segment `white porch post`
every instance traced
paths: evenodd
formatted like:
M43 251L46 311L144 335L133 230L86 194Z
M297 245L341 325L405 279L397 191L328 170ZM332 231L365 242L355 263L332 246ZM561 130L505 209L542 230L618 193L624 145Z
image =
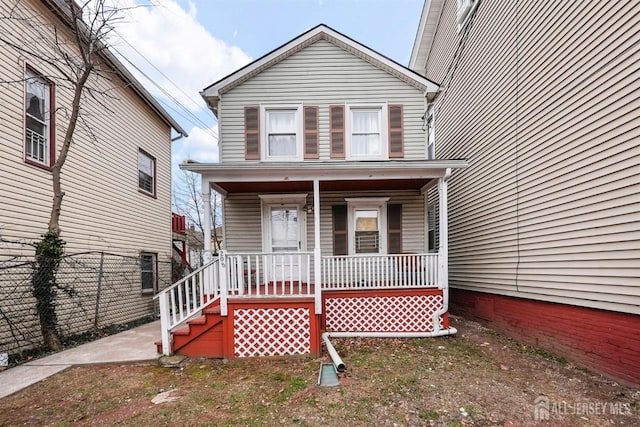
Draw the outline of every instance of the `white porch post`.
M210 218L211 218L210 195L210 186L208 181L202 178L202 188L201 188L204 207L204 217L203 234L204 240L203 245L204 249L203 258L203 264L207 264L212 260L211 249L211 223ZM210 269L206 269L203 271L205 292L212 295L213 283L213 278Z
M314 283L315 314L322 314L322 306L321 283L322 279L321 268L320 230L320 203L319 180L315 178L313 182L314 224Z
M211 197L211 191L210 187L209 182L203 179L202 182L202 195L204 207L204 242L205 258L205 262L211 261L211 205L210 201Z
M448 168L444 176L438 180L439 210L439 255L438 288L445 290L442 297L446 298L445 294L448 287L448 210L447 201L448 179L451 174L451 169Z

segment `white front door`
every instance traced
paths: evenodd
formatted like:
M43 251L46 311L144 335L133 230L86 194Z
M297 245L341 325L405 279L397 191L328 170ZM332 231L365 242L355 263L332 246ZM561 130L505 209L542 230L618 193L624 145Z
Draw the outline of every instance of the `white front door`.
M305 214L302 209L303 203L289 203L265 204L263 208L263 243L263 249L270 254L265 259L265 270L268 282L277 281L301 280L304 275L303 269L305 264L297 253L306 250L306 243L304 238L305 222Z

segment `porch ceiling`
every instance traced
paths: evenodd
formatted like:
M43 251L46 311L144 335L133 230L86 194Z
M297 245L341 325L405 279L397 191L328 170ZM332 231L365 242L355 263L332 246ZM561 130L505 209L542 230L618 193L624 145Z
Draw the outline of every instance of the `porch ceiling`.
M360 191L383 190L419 190L431 182L429 179L412 179L402 180L394 179L392 180L342 180L320 181L320 191ZM228 193L271 192L279 192L284 193L302 191L313 192L313 181L272 181L270 182L216 182L215 185Z

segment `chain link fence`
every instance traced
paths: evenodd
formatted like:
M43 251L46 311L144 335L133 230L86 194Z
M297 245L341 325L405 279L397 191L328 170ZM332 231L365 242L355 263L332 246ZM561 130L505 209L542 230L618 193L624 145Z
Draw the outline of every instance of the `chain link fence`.
M98 252L89 252L63 256L55 275L54 305L58 332L65 347L87 341L157 319L157 302L153 298L154 292L142 292L141 258ZM0 353L10 354L10 364L20 363L29 357L42 351L44 342L39 320L32 280L36 261L21 256L11 257L4 256L0 262ZM158 260L156 271L157 289L162 289L170 285L175 267L169 259L165 261Z

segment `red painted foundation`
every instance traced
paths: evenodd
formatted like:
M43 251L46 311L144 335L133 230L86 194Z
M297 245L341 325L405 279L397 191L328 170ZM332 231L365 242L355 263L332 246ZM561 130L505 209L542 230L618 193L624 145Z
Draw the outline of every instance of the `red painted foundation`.
M450 313L481 321L493 329L515 339L520 342L538 347L558 356L564 357L576 365L592 370L626 385L640 388L640 316L636 315L504 296L485 293L450 289Z

